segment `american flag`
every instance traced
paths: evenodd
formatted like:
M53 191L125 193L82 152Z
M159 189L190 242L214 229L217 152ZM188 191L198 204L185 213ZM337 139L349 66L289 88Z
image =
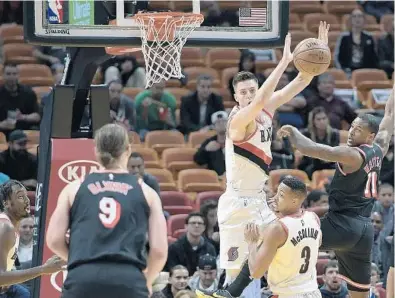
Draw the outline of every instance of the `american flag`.
M266 25L267 17L267 9L265 8L240 8L239 11L239 26L255 27L264 26Z

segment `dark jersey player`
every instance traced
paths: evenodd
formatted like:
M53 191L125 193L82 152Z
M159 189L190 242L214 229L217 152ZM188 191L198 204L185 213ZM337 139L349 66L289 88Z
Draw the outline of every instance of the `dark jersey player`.
M95 133L95 151L98 160L103 167L100 171L90 174L82 181L76 181L66 186L59 196L57 206L50 221L46 238L48 247L68 262L68 273L62 292L62 298L84 298L91 297L100 298L117 297L121 298L148 297L151 285L165 264L167 256L167 246L166 225L160 199L156 192L135 176L128 173L127 164L131 151L127 132L122 126L115 124L107 124ZM67 244L65 234L70 227L69 247ZM146 245L147 241L147 233L150 248L147 261Z
M366 114L358 117L354 120L349 131L347 146L330 147L322 144L318 144L303 136L296 128L289 126L282 127L279 132L279 136L288 136L294 147L304 155L315 158L337 163L335 174L330 187L329 196L329 211L322 221L321 226L323 235L322 248L334 250L339 263L339 272L341 276L347 283L352 298L363 298L368 297L370 286L370 258L373 241L373 228L369 218L377 193L380 170L383 156L387 153L394 129L394 89L390 96L386 104L384 117L380 124L374 116Z

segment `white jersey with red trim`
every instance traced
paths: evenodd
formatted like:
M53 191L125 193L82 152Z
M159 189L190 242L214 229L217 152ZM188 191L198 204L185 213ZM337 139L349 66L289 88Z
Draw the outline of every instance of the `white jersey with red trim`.
M271 150L272 130L272 116L263 110L256 120L256 130L242 142L234 142L227 136L225 147L226 179L227 177L227 191L235 192L240 195L252 193L258 193L262 191L269 176L268 168L272 160ZM241 109L237 106L230 112L229 121L231 121L232 117Z
M17 257L17 255L19 244L19 235L16 231L15 234L15 236L16 238L14 246L8 253L7 260L7 271L11 271L14 267L15 261ZM7 215L3 213L1 213L0 216L0 221L4 220L7 221L11 222L11 221Z
M302 215L298 216L287 216L279 219L280 223L282 224L288 235L287 239L284 245L278 249L274 258L268 269L268 283L270 288L274 294L279 295L299 294L312 292L318 289L316 266L322 233L320 227L320 221L315 213L307 211L303 211Z

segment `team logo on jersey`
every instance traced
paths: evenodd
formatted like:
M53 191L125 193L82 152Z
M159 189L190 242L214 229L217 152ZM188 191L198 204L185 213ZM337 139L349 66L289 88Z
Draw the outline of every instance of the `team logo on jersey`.
M228 251L228 261L236 261L239 257L239 253L238 251L239 247L231 247Z
M66 183L70 183L78 179L82 179L87 175L94 172L98 171L101 167L99 163L95 161L89 160L75 160L67 163L60 167L58 171L59 178L64 182Z

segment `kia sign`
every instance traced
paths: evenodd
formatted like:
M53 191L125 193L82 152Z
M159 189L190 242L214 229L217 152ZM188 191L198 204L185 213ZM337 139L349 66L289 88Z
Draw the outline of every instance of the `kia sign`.
M52 149L51 168L49 178L49 189L47 207L47 212L45 216L45 232L47 229L50 218L56 206L58 196L65 186L75 180L83 178L90 173L98 170L101 166L95 161L94 146L93 139L52 139ZM45 298L59 298L61 295L61 291L67 272L62 271L54 274L42 276L40 280L40 297ZM43 256L42 263L49 259L53 254L46 245L44 239ZM36 209L40 208L41 204L41 198L39 195L36 201ZM38 186L36 193L40 194L42 186Z

